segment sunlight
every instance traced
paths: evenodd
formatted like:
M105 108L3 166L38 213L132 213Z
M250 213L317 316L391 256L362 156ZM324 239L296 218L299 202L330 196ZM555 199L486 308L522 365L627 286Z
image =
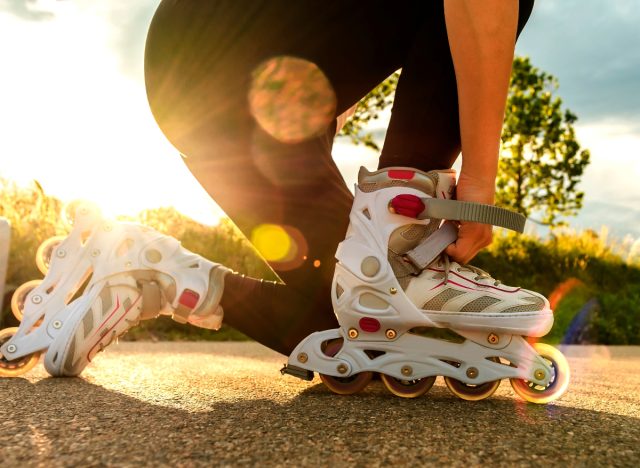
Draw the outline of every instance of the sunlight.
M161 134L149 110L142 84L126 77L119 71L115 54L109 43L108 24L103 17L65 1L55 6L55 19L36 22L23 21L4 13L0 14L0 53L5 72L0 76L0 126L3 130L3 137L0 141L0 176L14 180L23 186L36 179L47 193L66 201L81 198L96 202L106 215L134 214L145 208L171 206L200 222L215 225L224 214L204 191L182 162L178 153Z

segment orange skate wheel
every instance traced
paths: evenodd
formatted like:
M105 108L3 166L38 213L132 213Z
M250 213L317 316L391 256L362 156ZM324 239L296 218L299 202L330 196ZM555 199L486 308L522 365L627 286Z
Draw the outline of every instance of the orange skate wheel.
M38 362L42 352L37 352L14 360L7 360L0 352L0 377L16 377L25 373L32 369ZM4 345L19 329L15 327L0 330L0 346Z
M64 236L55 236L44 241L39 247L36 254L36 264L40 272L44 275L46 275L49 269L50 264L54 254L58 247L65 238Z
M570 378L570 371L568 362L563 354L556 348L550 345L542 343L535 343L533 346L535 350L544 360L548 362L553 371L550 382L547 386L538 385L525 379L510 379L510 382L515 392L526 401L538 404L544 404L555 400L561 397L567 389Z
M18 321L22 321L23 316L23 312L30 293L38 286L42 283L42 280L33 280L23 284L17 288L12 296L11 301L11 309L13 314Z

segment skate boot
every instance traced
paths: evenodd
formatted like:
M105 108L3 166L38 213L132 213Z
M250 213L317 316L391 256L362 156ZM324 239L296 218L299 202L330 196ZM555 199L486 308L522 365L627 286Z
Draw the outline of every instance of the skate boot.
M52 376L74 376L79 374L96 354L141 320L154 318L161 314L168 315L178 322L214 329L221 326L223 311L219 304L224 284L224 277L230 270L184 249L177 240L140 225L105 220L92 205L80 205L77 210L73 229L67 238L54 238L47 241L38 249L37 263L46 278L27 283L18 289L12 299L12 311L21 322L19 327L0 331L0 376L22 375L34 366L43 352L45 368Z
M346 238L339 246L336 254L337 262L332 288L333 306L341 328L311 334L296 347L282 372L311 380L315 371L333 392L350 395L363 389L377 372L387 389L400 397L417 397L429 390L437 376L443 376L449 389L461 399L480 400L493 394L503 378L509 378L516 393L528 401L543 403L559 398L568 385L569 368L563 355L553 347L542 344L530 345L524 337L544 336L554 323L548 300L539 294L516 287L505 286L480 269L451 261L443 250L457 239L457 226L451 221L470 221L491 224L522 232L526 220L523 216L492 206L452 200L456 174L453 170L425 172L407 168L392 168L369 173L363 168L360 173Z

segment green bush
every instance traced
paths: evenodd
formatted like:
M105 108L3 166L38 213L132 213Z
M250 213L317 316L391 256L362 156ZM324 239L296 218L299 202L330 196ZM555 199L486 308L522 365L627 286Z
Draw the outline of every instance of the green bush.
M552 331L542 341L559 342L565 335L573 317L593 298L597 300L597 306L589 315L584 335L584 342L605 344L640 344L640 337L637 325L640 321L640 265L637 254L639 242L629 239L619 242L608 238L607 232L605 228L598 234L590 230L578 233L568 230L556 231L546 240L534 236L500 232L495 237L493 244L474 259L474 264L490 272L495 277L507 283L538 291L547 296L553 296L557 288L571 278L581 285L577 290L566 295L555 307L556 322Z

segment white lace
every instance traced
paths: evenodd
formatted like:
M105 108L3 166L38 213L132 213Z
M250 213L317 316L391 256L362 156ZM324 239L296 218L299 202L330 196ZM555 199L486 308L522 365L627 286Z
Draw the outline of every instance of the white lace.
M490 274L479 268L471 265L465 264L457 264L460 266L455 269L459 272L468 271L476 274L473 281L489 280L493 280L493 285L498 287L501 283L500 281L493 278ZM448 282L451 265L451 261L449 257L446 253L443 253L438 261L438 266L443 266L444 270L444 284L446 285Z

